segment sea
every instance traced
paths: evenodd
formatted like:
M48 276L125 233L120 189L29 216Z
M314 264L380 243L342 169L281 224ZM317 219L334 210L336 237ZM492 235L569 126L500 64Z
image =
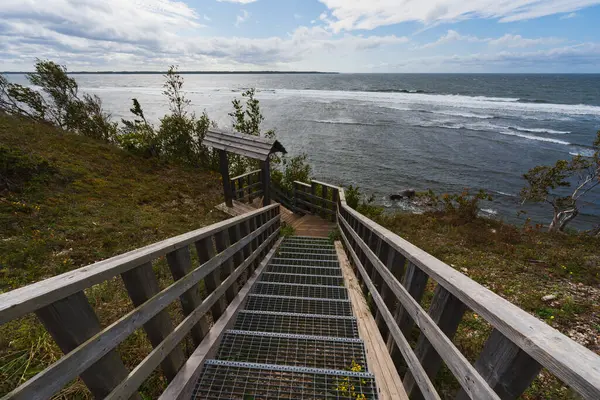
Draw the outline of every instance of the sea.
M185 94L191 102L189 111L199 114L204 111L223 129L231 129L231 102L249 88L254 88L265 118L264 129L275 129L278 137L290 154L307 153L316 178L336 184L358 186L363 193L374 196L376 202L391 210L421 211L410 202L389 200L390 195L409 188L421 191L431 189L438 193L485 189L492 194L493 201L481 203L481 215L521 224L525 217L516 214L524 209L533 222L548 223L553 211L546 205L522 205L518 194L525 183L521 176L535 165L548 165L575 155L590 156L595 135L600 128L600 75L538 74L184 74ZM162 92L163 76L159 74L73 74L82 91L100 96L106 109L117 119L130 117L131 98L138 98L149 120L156 122L168 111L168 103ZM580 215L571 226L584 230L600 222L600 189L586 197ZM24 75L10 75L9 80L26 83Z

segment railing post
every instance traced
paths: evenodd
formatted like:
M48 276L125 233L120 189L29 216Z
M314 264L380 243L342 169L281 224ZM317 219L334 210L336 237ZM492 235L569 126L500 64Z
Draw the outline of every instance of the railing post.
M254 190L252 186L253 182L252 183L253 179L252 178L254 174L248 174L246 178L247 183L248 199L248 203L250 204L253 202L254 196L253 197Z
M101 325L91 305L83 292L77 292L36 311L37 316L51 335L64 354L67 354L96 334L101 331ZM128 372L116 350L112 350L81 374L82 379L95 398L104 398L123 380L127 377ZM130 399L141 400L140 396L136 393Z
M317 215L317 208L315 207L314 206L317 203L315 199L316 195L316 191L317 185L314 181L311 181L311 184L310 193L313 196L309 202L310 203L313 205L313 207L311 207L311 213L315 215Z
M503 335L498 330L494 329L487 340L481 353L478 359L474 364L475 368L502 400L516 399L523 393L538 374L541 369L541 365ZM462 388L456 396L456 400L466 400L470 398L468 394Z
M200 265L201 265L214 257L216 252L213 243L212 237L208 237L198 241L195 243ZM213 271L204 278L204 283L207 297L221 285L221 276L222 265ZM226 309L227 305L225 298L221 297L213 306L211 309L211 313L213 318L213 322L217 321Z
M166 256L174 281L177 281L192 271L192 263L189 248L186 246L169 253ZM202 296L200 290L199 284L196 285L183 294L180 298L180 300L183 311L186 316L193 312L202 302ZM198 346L207 334L210 329L210 323L205 315L190 331L195 346Z
M121 274L124 284L135 307L139 306L154 296L160 291L157 279L150 261L131 270L125 272ZM144 329L153 347L160 345L163 340L173 331L172 322L167 310L165 308L144 324ZM185 356L180 346L176 346L173 350L163 361L161 364L163 371L169 381L173 379L185 361Z
M455 334L467 308L463 303L440 285L438 284L435 290L434 296L428 312L433 321L438 325L441 330L448 338L452 339ZM433 380L442 364L441 358L434 348L422 332L417 342L415 353L428 376ZM416 382L411 372L408 370L404 377L403 382L406 392L411 399L421 399L422 397L418 390Z
M418 302L420 301L424 293L428 278L428 275L426 274L413 264L409 262L403 280L402 284L413 298ZM414 323L409 314L402 305L399 304L394 318L405 338L410 332ZM387 346L393 360L397 365L401 365L402 359L400 352L394 345L394 339L389 335L387 341Z
M221 253L229 247L230 243L228 232L226 230L215 233L215 239L216 249L218 253ZM231 257L222 263L223 265L221 279L223 279L223 275L229 276L234 270L233 261ZM238 291L238 287L237 282L235 282L227 289L226 294L227 304L231 303L235 296Z
M225 201L227 207L233 207L232 199L233 200L232 194L229 175L228 160L227 153L223 150L218 150L219 156L219 160L220 170L222 177L224 193Z
M262 177L263 199L263 206L267 206L271 204L270 185L270 162L268 157L266 161L261 162L262 170Z

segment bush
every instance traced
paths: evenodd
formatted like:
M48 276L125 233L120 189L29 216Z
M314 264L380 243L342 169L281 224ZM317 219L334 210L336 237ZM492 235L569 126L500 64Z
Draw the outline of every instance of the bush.
M427 192L426 196L433 208L450 216L455 218L462 223L467 223L475 220L478 216L480 208L480 201L485 200L492 201L492 196L482 189L474 195L469 192L469 189L464 189L462 193L458 194L450 194L446 193L440 196L436 195L431 189Z
M365 199L361 192L359 187L355 187L351 185L344 190L347 205L365 216L373 219L378 217L382 215L384 210L383 207L378 206L374 204L375 197L372 195L368 198Z

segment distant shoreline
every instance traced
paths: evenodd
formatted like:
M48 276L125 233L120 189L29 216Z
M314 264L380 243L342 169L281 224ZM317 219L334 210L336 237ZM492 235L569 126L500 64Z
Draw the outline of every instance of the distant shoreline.
M202 75L211 74L234 75L249 74L339 74L339 72L302 71L178 71L179 74L204 74ZM69 71L68 74L71 75L98 74L119 74L123 75L132 74L166 74L167 71ZM31 73L31 71L6 71L1 74L24 74Z

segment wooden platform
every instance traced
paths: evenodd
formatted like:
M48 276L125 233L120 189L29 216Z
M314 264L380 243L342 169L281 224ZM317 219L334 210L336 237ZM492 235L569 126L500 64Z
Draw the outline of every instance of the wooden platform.
M379 393L379 399L386 400L409 399L402 384L402 381L386 348L386 344L381 335L360 288L359 283L346 255L341 242L337 241L335 245L341 268L352 305L352 308L358 323L359 335L365 344L367 359L367 363L377 382Z
M282 221L292 226L295 230L296 236L328 237L330 233L336 226L335 222L328 221L318 216L308 214L303 216L294 213L283 206L280 207ZM252 204L244 203L233 200L233 207L227 207L225 203L220 204L215 208L231 216L237 216L254 211L262 206L262 199L256 198Z

